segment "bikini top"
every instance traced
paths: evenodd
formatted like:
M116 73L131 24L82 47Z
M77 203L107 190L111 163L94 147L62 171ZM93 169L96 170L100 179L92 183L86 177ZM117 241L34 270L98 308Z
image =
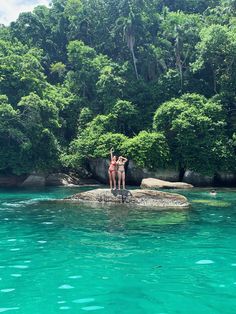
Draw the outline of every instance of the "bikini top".
M111 161L110 166L116 166L116 162L115 161Z
M119 162L118 164L117 162L118 168L120 167L124 167L125 163L123 162Z

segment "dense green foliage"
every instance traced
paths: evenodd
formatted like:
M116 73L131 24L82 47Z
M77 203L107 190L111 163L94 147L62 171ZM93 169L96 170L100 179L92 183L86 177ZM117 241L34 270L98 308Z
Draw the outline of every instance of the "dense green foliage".
M128 156L138 165L142 167L146 167L152 170L159 168L165 168L168 164L170 156L169 153L169 148L166 141L165 136L161 133L154 132L150 133L146 131L141 131L138 135L134 137L129 139L123 143L122 147L122 153Z
M114 147L116 154L123 154L140 166L152 168L174 167L181 170L190 169L203 173L212 173L225 170L235 170L236 126L236 5L234 0L84 0L53 0L50 7L37 6L32 13L23 13L7 27L0 25L0 171L19 174L34 171L50 171L64 167L77 167L93 157L109 157L109 148Z
M200 169L202 173L214 173L215 169L222 170L231 169L234 156L232 145L227 137L225 113L221 105L217 101L207 100L204 96L200 96L196 94L186 94L177 99L173 99L161 105L155 113L153 126L155 131L162 131L166 137L171 151L171 155L176 157L176 161L178 161L180 168L197 170Z

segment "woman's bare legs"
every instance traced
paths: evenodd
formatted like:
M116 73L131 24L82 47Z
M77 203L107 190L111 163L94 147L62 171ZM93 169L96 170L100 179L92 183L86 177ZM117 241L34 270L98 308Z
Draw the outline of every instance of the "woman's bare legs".
M116 171L113 171L111 175L113 180L114 191L116 188Z
M121 182L121 177L122 175L120 171L118 171L118 190L120 190Z
M112 189L112 173L111 175L110 171L108 171L109 177L110 189Z
M125 172L124 172L120 175L122 175L122 181L123 189L125 189Z

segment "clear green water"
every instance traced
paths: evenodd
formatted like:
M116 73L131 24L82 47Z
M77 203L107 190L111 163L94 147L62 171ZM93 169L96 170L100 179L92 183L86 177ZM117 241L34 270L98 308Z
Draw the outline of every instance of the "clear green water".
M91 209L74 205L42 202L43 199L59 198L78 192L78 188L71 189L58 188L41 190L0 190L0 313L38 314L63 313L119 313L200 314L212 314L217 313L232 314L236 312L236 190L221 190L216 197L210 196L206 190L196 190L184 193L192 202L192 210L182 212L164 212L129 210L123 208L103 209Z

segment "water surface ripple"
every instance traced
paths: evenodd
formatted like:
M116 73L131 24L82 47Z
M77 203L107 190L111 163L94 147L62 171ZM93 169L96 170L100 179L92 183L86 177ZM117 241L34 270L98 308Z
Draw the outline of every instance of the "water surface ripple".
M192 206L191 211L168 211L162 212L129 209L120 207L91 209L83 206L47 202L48 199L59 198L78 192L79 188L48 188L41 190L26 190L0 189L0 200L0 313L32 314L81 313L92 312L112 314L120 313L135 314L190 314L235 314L236 298L236 191L232 189L220 190L216 196L210 196L207 190L179 191L190 199Z

